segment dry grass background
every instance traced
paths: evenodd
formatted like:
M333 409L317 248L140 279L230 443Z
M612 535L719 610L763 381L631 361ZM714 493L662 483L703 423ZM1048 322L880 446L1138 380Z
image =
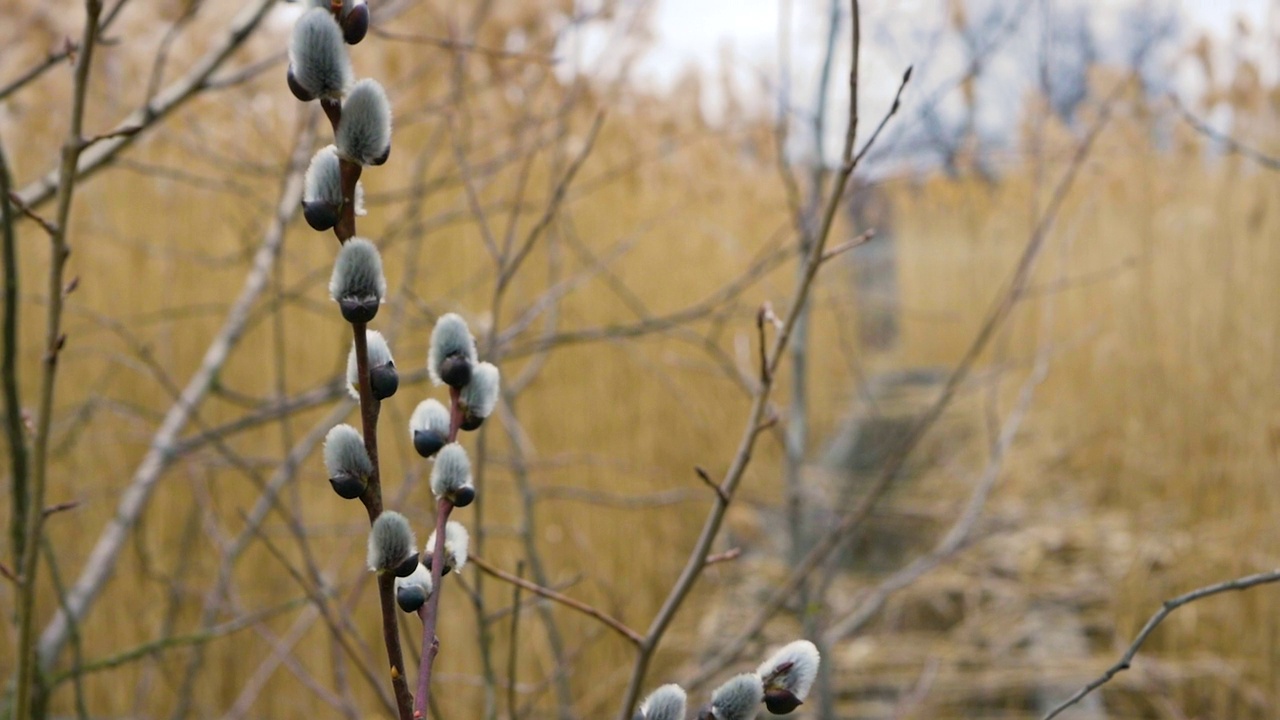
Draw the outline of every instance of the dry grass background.
M989 401L1004 410L1042 339L1042 312L1051 297L1053 363L973 547L895 599L867 632L833 650L842 697L856 703L913 685L933 657L937 675L913 717L1027 717L1024 686L1050 675L1072 686L1110 662L1161 599L1209 582L1280 565L1278 511L1280 302L1280 176L1236 158L1209 158L1201 139L1171 119L1168 106L1128 98L1104 134L1069 198L1026 300L956 407L969 425L912 484L891 497L886 512L924 517L922 536L953 517L989 440L978 417ZM235 294L272 200L298 109L275 72L256 82L201 99L128 156L131 162L85 183L76 205L71 272L82 279L69 314L51 500L83 503L49 523L62 577L74 577L172 398L165 383L183 384ZM554 581L643 628L678 572L709 500L689 469L727 463L748 402L701 349L675 335L591 343L557 349L516 408L529 447L529 483L538 492L537 539ZM573 249L575 239L603 257L619 239L635 243L610 269L657 315L697 301L736 275L787 225L766 127L706 128L681 103L633 102L586 93L568 116L568 153L581 141L595 105L611 107L605 129L560 218L499 314L500 328L545 287L556 264L567 275L591 264ZM1075 141L1070 133L1049 124L1042 154L1021 150L1004 163L1000 182L935 176L885 180L878 187L892 205L901 289L902 343L892 355L869 355L856 348L848 264L833 264L819 289L814 335L814 436L830 436L868 372L951 365L959 358L1009 271ZM104 658L166 634L194 630L224 542L259 493L255 483L208 448L168 472L113 581L82 629L84 659ZM1268 717L1280 694L1276 591L1266 588L1185 608L1152 639L1147 660L1106 695L1113 717ZM343 367L348 341L324 294L333 241L292 223L272 297L282 297L282 337L268 312L259 316L199 417L216 426L244 414L243 398L261 400L323 386ZM492 272L456 180L426 194L422 214L439 226L386 250L391 286L416 271L393 347L402 367L420 365L434 316L455 309L488 328ZM360 232L378 238L394 225L418 152L437 146L423 176L447 179L457 171L442 133L449 53L372 40L357 52L359 74L386 77L401 110L392 162L365 177L372 204ZM479 160L510 138L501 121L529 107L550 113L568 94L537 67L474 62L466 150ZM362 563L366 521L327 489L317 454L285 497L306 523L319 565L343 589ZM163 716L172 711L189 649L177 647L85 679L94 716ZM577 615L555 612L575 662L571 682L584 717L612 712L630 665L630 648ZM744 584L779 571L766 557L713 568L685 612L651 677L654 684L707 643L706 618L741 600ZM511 569L518 558L520 499L508 436L492 423L484 481L487 558ZM0 129L21 181L44 169L61 127L49 122L66 91L60 74L6 109ZM272 645L249 628L211 642L195 693L196 716L215 717L234 702ZM479 717L474 612L453 588L444 600L442 707L464 717ZM401 507L422 528L429 520L429 494L402 428L415 402L434 391L406 386L384 409L382 437L391 498L409 482ZM1079 609L1089 640L1089 658L1028 662L1027 619L1046 602ZM779 448L768 442L745 482L744 505L734 536L768 547L780 488ZM253 611L303 594L273 556L258 546L236 566L235 607ZM750 368L755 305L787 298L793 272L784 266L742 296L718 344L745 369ZM40 321L41 235L22 224L24 394L32 397ZM145 53L107 50L90 117L101 127L137 101L132 84ZM265 474L328 406L230 438L230 447ZM629 321L628 305L597 276L566 297L557 322L566 329ZM279 670L247 716L300 718L329 712L289 670ZM520 628L522 698L552 669L541 624L528 612ZM318 623L291 652L323 685L332 683L331 642ZM364 577L364 596L350 617L377 660L377 615ZM532 200L543 202L564 156L551 149L533 166ZM1274 127L1274 94L1263 88L1243 108L1259 127ZM483 199L508 197L519 169L510 165L483 186ZM684 500L655 509L615 501L685 490ZM265 531L293 559L299 550L277 518ZM300 607L264 623L280 636L306 611ZM486 582L491 609L508 603L511 589ZM876 576L854 571L835 590L850 593ZM496 623L496 657L506 659L508 618ZM421 27L437 10L428 6L403 21ZM352 676L357 697L374 713L373 696ZM43 51L37 37L5 58ZM606 504L564 488L614 495ZM503 365L513 378L529 359ZM1273 150L1280 137L1249 138ZM148 48L158 33L133 37Z

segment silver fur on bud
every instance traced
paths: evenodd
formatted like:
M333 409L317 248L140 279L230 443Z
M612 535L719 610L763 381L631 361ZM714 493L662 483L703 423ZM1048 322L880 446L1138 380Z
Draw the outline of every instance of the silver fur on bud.
M415 431L431 430L447 436L450 424L449 411L437 399L428 399L419 403L410 417L409 428L411 437Z
M369 535L367 563L370 570L381 573L393 571L416 552L416 541L408 520L402 514L392 511L383 511L374 522Z
M338 302L345 318L351 322L369 322L376 314L378 306L385 298L387 287L379 251L373 243L366 239L355 237L343 244L336 259L329 287L331 297Z
M310 161L305 175L303 199L303 203L324 202L337 206L342 204L341 177L338 154L334 145L328 145L317 151Z
M445 543L444 552L445 566L442 572L459 571L465 567L468 558L469 540L469 533L461 523L454 521L449 521L445 528ZM435 552L437 531L433 530L427 541L423 551L425 564L429 567Z
M343 104L341 118L336 133L336 142L339 154L362 165L382 165L386 160L390 149L391 137L391 109L389 101L381 85L373 79L365 79L358 82L352 87Z
M438 319L432 331L428 356L428 373L434 385L444 384L441 374L441 366L450 356L459 355L473 365L478 361L475 341L464 319L455 313L448 313Z
M642 703L639 711L640 717L644 720L684 720L687 699L686 692L677 684L668 684L660 687L651 693Z
M340 424L333 427L326 435L323 453L326 469L331 478L344 474L364 478L369 477L373 471L372 463L368 455L361 434L353 427L346 424Z
M459 399L467 415L480 419L486 418L491 414L497 403L499 393L500 375L498 368L491 363L483 362L473 367L470 381L462 390Z
M795 700L804 701L816 677L820 661L820 655L815 645L807 640L796 640L781 648L759 666L757 673L761 678L766 692L773 690L784 690L795 696Z
M317 7L308 11L297 21L290 38L289 57L293 75L297 83L313 96L325 98L340 98L352 81L352 71L341 29L329 10Z
M433 592L433 585L430 571L422 564L418 564L413 573L405 577L396 577L395 582L395 587L397 603L404 612L410 613L415 612L424 605Z
M712 716L717 720L752 720L757 717L764 694L761 677L753 673L744 673L732 678L714 691L711 702Z
M368 356L368 365L371 369L395 362L394 361L384 336L379 332L374 330L366 330L366 344ZM359 400L359 390L358 367L354 342L348 356L347 370L348 392L354 399Z
M470 460L464 448L456 442L445 445L438 453L430 478L431 490L437 499L448 499L456 505L464 505L470 502L458 503L457 498L464 497L468 489L474 498L474 489L472 485Z

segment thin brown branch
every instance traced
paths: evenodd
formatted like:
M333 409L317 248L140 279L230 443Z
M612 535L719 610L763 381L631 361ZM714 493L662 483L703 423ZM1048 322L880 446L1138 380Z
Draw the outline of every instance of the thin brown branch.
M86 0L83 36L75 67L70 114L70 126L61 151L61 161L56 193L55 230L50 236L50 260L48 272L45 343L42 361L38 412L32 444L30 475L26 499L22 561L18 570L23 580L18 596L17 609L19 631L14 720L28 720L32 715L38 665L36 650L36 591L39 554L45 517L43 502L49 468L49 451L59 355L66 339L62 329L64 294L64 270L70 253L67 230L76 184L75 169L82 150L82 132L93 52L98 39L102 0Z
M741 556L743 548L735 547L723 552L711 555L708 555L704 562L705 565L712 565L735 560Z
M1242 591L1261 585L1273 583L1280 581L1280 569L1247 576L1201 588L1165 601L1157 612L1153 614L1118 661L1097 678L1090 682L1065 701L1043 716L1042 720L1051 720L1109 681L1121 672L1128 670L1141 647L1158 626L1174 611L1183 606L1214 595L1232 591Z
M370 32L375 36L392 41L432 47L453 52L473 53L496 59L509 60L523 60L551 66L559 61L554 56L523 52L503 50L481 46L475 43L417 34L392 32L378 25L370 26Z
M597 620L626 639L635 646L640 647L644 639L639 633L618 620L590 605L502 570L475 555L469 557L469 561L475 564L485 573L509 583L523 588L540 596L561 604Z
M21 213L41 226L46 233L51 236L55 235L57 231L56 225L34 211L31 207L24 203L17 193L11 190L6 187L5 195L9 198L11 204L18 209Z
M1280 170L1280 156L1269 155L1230 136L1213 128L1190 112L1176 95L1171 95L1170 98L1183 120L1199 134L1220 145L1229 153L1240 155L1269 170Z
M730 498L721 486L714 481L705 469L700 466L695 466L694 470L701 481L714 492L722 503L727 504L730 502Z
M42 512L45 518L58 513L67 511L78 507L81 503L77 500L73 500L55 504L54 505L45 507Z

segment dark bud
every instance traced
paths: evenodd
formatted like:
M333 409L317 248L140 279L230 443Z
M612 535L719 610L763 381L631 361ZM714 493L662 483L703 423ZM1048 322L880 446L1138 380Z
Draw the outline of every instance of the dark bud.
M465 507L474 501L476 494L475 487L468 485L457 490L453 495L452 501L455 507Z
M716 720L711 706L708 705L701 708L695 720Z
M459 389L464 387L470 382L472 370L470 361L460 353L456 353L449 356L440 364L439 373L441 379L451 387Z
M460 425L460 429L464 431L473 431L478 429L483 423L485 418L476 416L472 413L468 412L464 414L463 419Z
M423 561L423 564L429 572L433 570L433 555L427 555ZM446 564L441 574L443 576L448 574L452 568Z
M418 553L413 553L394 569L395 576L400 577L407 577L415 571L419 562L419 557Z
M356 475L345 473L341 473L334 477L330 478L331 485L336 493L341 497L345 499L355 499L361 496L367 487L367 479Z
M441 433L431 430L415 430L413 437L413 442L415 449L422 457L427 458L433 457L447 442L447 438Z
M378 400L384 400L394 395L398 388L398 374L393 363L387 363L370 369L370 383L373 396Z
M339 300L339 306L343 316L349 323L369 323L376 315L380 304L377 296L370 296L358 298L350 297Z
M317 231L326 231L332 229L336 224L339 218L339 208L331 203L320 201L311 202L303 201L302 205L304 217L310 227Z
M303 102L309 102L315 99L315 95L301 84L296 77L291 64L287 72L287 83L290 90L296 98Z
M341 23L343 31L343 36L346 43L352 45L358 44L366 35L369 25L369 12L367 4L362 3L354 6L343 16Z
M412 613L416 612L425 604L427 599L426 594L421 587L414 585L408 585L397 588L396 595L397 603L402 610L407 613Z
M766 692L764 698L764 703L769 712L778 715L786 715L791 713L801 705L802 701L795 696L792 692L782 688L776 688Z
M370 161L370 165L379 166L384 164L388 161L391 150L390 143L381 154Z

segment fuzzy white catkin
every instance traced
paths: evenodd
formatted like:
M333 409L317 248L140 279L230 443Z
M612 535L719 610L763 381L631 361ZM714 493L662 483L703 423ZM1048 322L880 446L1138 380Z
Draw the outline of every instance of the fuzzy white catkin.
M380 332L373 330L366 330L366 343L370 368L378 367L394 361L385 338ZM359 391L358 366L354 342L348 356L347 370L348 392L356 400L360 400Z
M471 484L471 465L465 449L458 443L454 442L446 445L439 451L430 478L431 490L437 499L452 495L459 490Z
M342 204L341 175L339 160L335 146L329 145L315 152L310 162L304 178L304 188L303 201L309 203L322 201L336 206Z
M497 402L499 394L500 373L497 367L490 363L484 361L473 368L470 382L462 389L460 398L461 402L473 416L486 419L492 412Z
M369 535L367 561L369 569L376 572L386 571L394 569L416 551L416 540L408 520L398 512L384 510L374 522Z
M373 79L362 79L352 87L343 104L341 118L336 134L336 145L341 155L362 165L378 164L386 154L391 142L391 110L389 101L381 85Z
M367 478L372 474L373 468L361 435L354 427L346 424L339 424L331 429L326 435L323 454L326 469L331 478L344 474Z
M461 523L454 521L449 521L445 528L445 566L460 572L465 566L468 558L469 542L469 533ZM424 555L434 555L437 531L433 530L427 541L423 551Z
M759 666L757 673L762 679L766 689L777 688L784 689L794 694L799 701L805 699L816 677L820 661L820 655L815 645L807 640L798 640L785 645Z
M352 80L352 72L341 29L329 10L317 7L305 12L295 25L290 39L289 56L295 78L299 84L317 97L340 98Z
M397 592L402 588L418 587L422 590L424 597L431 597L433 585L431 574L422 563L419 563L412 574L406 577L397 577L394 582L395 588Z
M753 720L759 712L764 694L761 678L753 673L744 673L732 678L714 691L711 703L715 720Z
M446 437L450 427L450 418L449 411L438 400L428 399L419 403L411 415L409 423L410 439L412 440L414 433L420 431L433 430Z
M433 384L438 386L444 383L439 374L440 364L452 354L462 354L472 365L478 360L475 341L464 319L455 313L447 313L438 319L431 334L428 358L428 371Z
M380 254L375 245L367 239L356 237L343 244L337 256L329 287L331 297L336 301L374 297L381 301L385 299L386 291L386 281L383 272Z
M660 687L654 691L645 699L640 708L640 713L645 720L684 720L687 697L685 691L677 684L668 684Z

